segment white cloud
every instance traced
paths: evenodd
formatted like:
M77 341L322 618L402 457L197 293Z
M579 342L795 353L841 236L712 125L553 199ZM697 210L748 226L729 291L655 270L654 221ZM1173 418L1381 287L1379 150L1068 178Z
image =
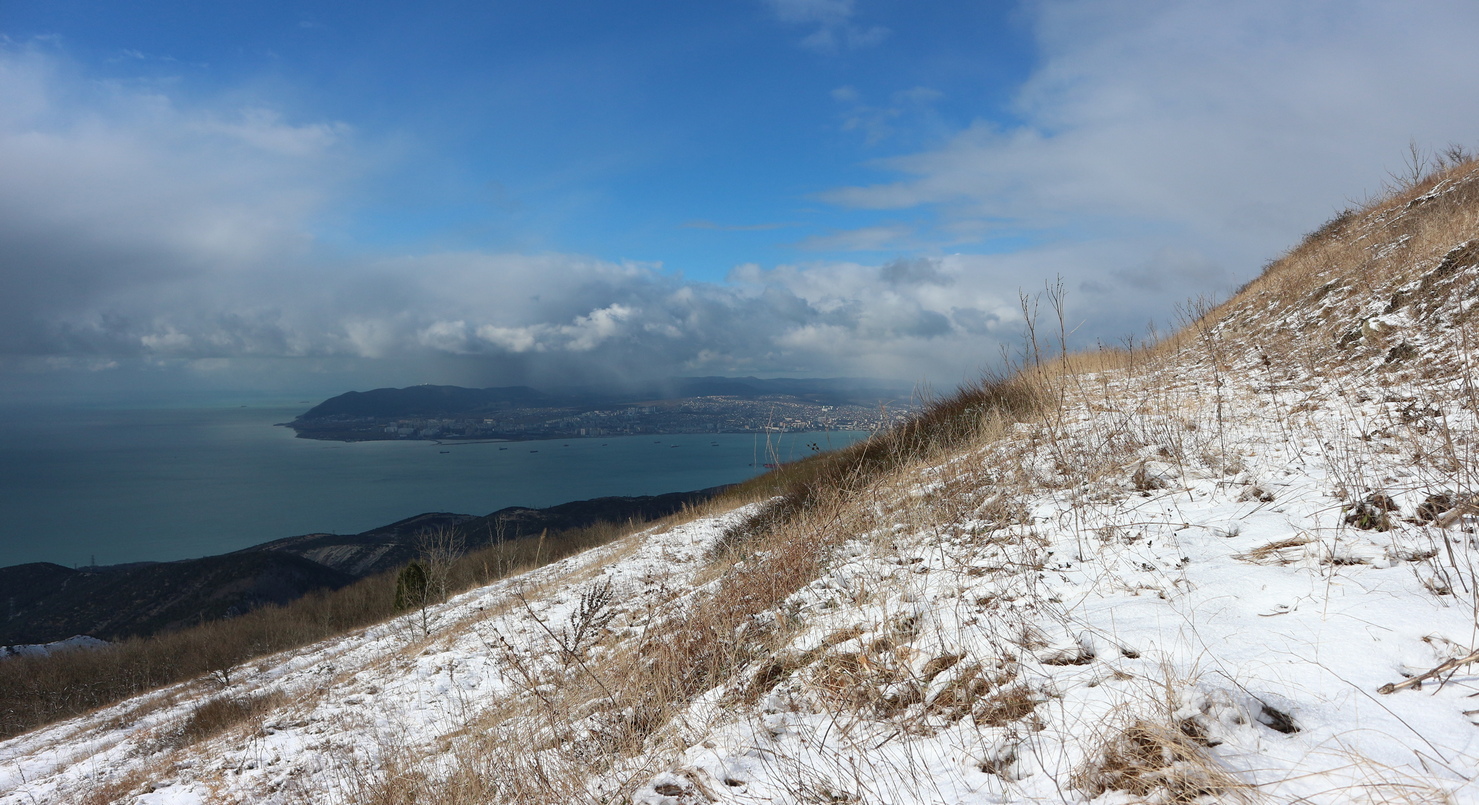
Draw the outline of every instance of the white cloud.
M459 359L483 366L476 383L620 382L684 372L731 373L875 374L960 381L981 368L980 350L1015 333L1014 295L1002 296L1001 275L961 258L899 261L883 267L833 262L735 270L733 284L693 283L648 267L560 255L525 256L465 253L380 261L352 268L308 264L284 271L149 284L149 294L103 294L85 314L69 317L45 333L37 357L72 356L108 360L175 361L191 365L248 359L411 362Z
M276 110L259 108L246 108L236 112L233 120L224 120L211 116L190 120L189 124L197 133L222 135L264 153L287 157L322 157L350 133L350 126L341 122L312 124L297 126L285 124Z
M887 28L880 26L860 26L853 21L855 10L854 0L765 0L778 19L784 22L801 25L817 25L816 30L802 40L803 46L823 52L835 52L841 49L859 49L879 44L891 33Z
M842 105L842 130L863 133L865 146L876 146L890 139L895 133L896 123L907 120L913 126L925 128L937 128L940 120L932 107L944 97L944 93L932 88L921 86L891 93L888 104L879 106L866 103L858 89L844 85L831 92L833 99Z
M430 349L455 354L463 354L468 352L467 343L470 333L468 325L463 320L449 321L438 320L422 327L416 335L415 343Z
M875 251L887 249L898 249L905 246L905 242L915 231L914 227L904 224L883 224L874 226L842 231L837 231L822 235L811 236L796 244L798 248L813 251Z
M477 329L477 336L495 349L517 354L528 352L538 349L540 345L536 335L532 328L505 327L489 324L484 324Z
M798 23L817 23L827 26L834 26L846 23L854 13L854 0L765 0L778 18L785 22Z
M705 220L692 220L681 225L685 228L732 232L751 232L766 231L790 227L794 224L780 222L770 223L735 225L727 225Z
M1467 102L1479 57L1468 41L1479 25L1479 5L1441 0L1394 4L1370 1L1178 3L1155 0L1073 0L1029 5L1041 63L1016 97L1017 125L978 120L934 148L877 161L874 166L898 176L890 182L833 189L822 197L842 207L936 215L934 230L915 233L918 241L944 244L1011 236L1028 287L1056 274L1072 275L1090 294L1130 285L1150 290L1134 307L1146 319L1174 303L1171 293L1218 292L1250 275L1350 200L1378 189L1410 139L1435 148L1452 141L1473 145L1479 134L1479 106ZM1021 240L1099 245L1075 250L1081 263L1067 266L1053 258L1063 249L1020 245Z

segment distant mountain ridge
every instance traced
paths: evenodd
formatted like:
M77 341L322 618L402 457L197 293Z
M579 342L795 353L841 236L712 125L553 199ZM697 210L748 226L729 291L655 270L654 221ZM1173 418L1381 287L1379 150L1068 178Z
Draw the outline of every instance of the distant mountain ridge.
M271 551L296 555L358 578L399 568L419 555L418 539L424 534L446 529L456 533L466 550L476 550L499 542L586 527L601 522L644 521L663 517L712 497L724 488L716 488L651 496L607 497L576 501L540 509L511 506L482 517L447 513L425 513L354 535L312 534L284 538L245 549L239 553Z
M443 529L454 532L466 552L501 542L563 532L604 522L646 521L663 517L712 497L723 487L651 496L593 498L544 508L508 507L484 516L429 512L353 535L309 534L276 540L225 554L171 562L146 562L104 567L70 568L51 563L31 563L0 568L0 645L43 644L82 634L109 640L152 634L234 616L271 604L285 604L315 590L340 588L362 578L397 569L419 556L421 535Z
M0 568L0 590L5 590L5 620L0 622L0 645L48 643L80 634L110 640L191 626L204 621L234 616L270 604L284 604L316 589L336 589L355 581L355 577L296 555L280 552L256 552L248 554L214 556L178 562L136 564L120 568L69 568L49 563L36 563Z
M549 396L527 386L475 389L454 386L422 385L403 388L381 388L364 392L350 391L331 398L317 405L298 418L306 420L340 417L426 417L504 409L509 407L554 404Z

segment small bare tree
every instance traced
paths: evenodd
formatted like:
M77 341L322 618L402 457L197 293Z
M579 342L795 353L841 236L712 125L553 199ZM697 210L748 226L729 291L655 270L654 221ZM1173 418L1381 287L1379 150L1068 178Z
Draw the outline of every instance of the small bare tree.
M1436 155L1435 160L1441 169L1449 169L1473 160L1476 155L1465 146L1458 143L1450 143Z
M1415 139L1409 141L1401 169L1388 171L1388 175L1391 181L1387 183L1388 192L1397 192L1416 185L1435 171L1447 170L1474 159L1476 155L1461 144L1451 143L1439 150L1433 151L1420 146Z
M455 528L445 526L423 532L416 538L420 560L426 571L429 603L439 603L446 600L450 592L451 572L456 560L464 554L465 537Z
M464 553L464 538L455 528L441 527L421 532L415 539L419 557L403 568L397 579L395 605L398 610L415 610L418 614L419 631L423 637L429 636L431 629L431 605L446 601L451 591L451 576L456 560Z
M430 626L428 607L430 596L428 577L425 565L419 561L412 561L403 568L397 579L395 595L395 606L397 610L416 610L419 615L419 625L422 636L429 636Z
M1429 152L1417 144L1416 139L1411 139L1407 151L1403 158L1404 163L1400 172L1391 173L1392 178L1398 183L1399 188L1413 186L1420 182L1429 171L1431 156Z

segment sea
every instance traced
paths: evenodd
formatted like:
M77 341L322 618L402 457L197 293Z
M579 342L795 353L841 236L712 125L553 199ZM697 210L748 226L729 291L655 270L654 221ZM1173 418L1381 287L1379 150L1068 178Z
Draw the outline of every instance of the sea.
M855 431L772 434L701 434L612 436L512 442L383 441L346 443L298 439L290 428L279 426L305 411L308 404L258 403L182 408L7 408L0 412L0 567L36 561L78 566L184 559L232 551L279 538L309 533L356 533L428 511L484 515L508 506L542 507L595 497L648 495L693 490L742 481L765 471L763 464L798 459L816 451L841 448L868 435Z

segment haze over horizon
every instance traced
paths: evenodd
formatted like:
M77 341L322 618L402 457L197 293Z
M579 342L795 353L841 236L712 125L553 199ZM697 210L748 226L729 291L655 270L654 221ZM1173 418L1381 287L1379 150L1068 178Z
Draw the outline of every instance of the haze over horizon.
M0 9L0 402L250 391L314 394L421 383L484 386L593 384L686 375L873 376L950 387L997 365L1021 338L1019 296L1062 278L1076 347L1140 337L1188 298L1224 296L1333 214L1406 172L1406 151L1479 146L1479 104L1469 103L1479 7L1459 2L1174 3L1095 0L922 4L888 0L737 0L717 4L440 2L425 6L265 2L247 6L59 0Z

